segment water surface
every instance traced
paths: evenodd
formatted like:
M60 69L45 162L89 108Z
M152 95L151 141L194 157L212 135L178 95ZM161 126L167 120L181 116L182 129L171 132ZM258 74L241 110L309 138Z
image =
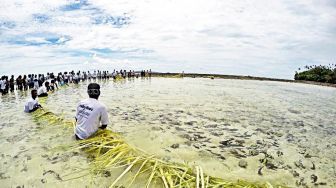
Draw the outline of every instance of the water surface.
M121 81L100 81L102 94L99 100L107 106L110 119L109 129L122 133L129 144L165 160L202 166L206 174L229 179L244 179L250 181L268 181L275 184L283 184L292 187L303 186L336 187L336 169L335 165L336 155L336 116L336 89L312 85L263 81L234 80L194 78L175 79L171 78L161 78L139 79L141 78ZM68 177L66 175L87 167L89 161L85 155L79 152L64 152L52 149L58 146L74 142L72 135L72 129L60 126L46 126L33 119L30 114L23 113L23 106L28 97L29 92L17 92L1 97L0 136L2 146L0 150L0 182L7 187L32 187L97 186L102 187L110 185L114 176L92 178L88 176L73 180L65 181ZM87 82L63 88L52 94L47 100L46 108L69 119L74 119L76 104L81 100L87 98L86 92Z

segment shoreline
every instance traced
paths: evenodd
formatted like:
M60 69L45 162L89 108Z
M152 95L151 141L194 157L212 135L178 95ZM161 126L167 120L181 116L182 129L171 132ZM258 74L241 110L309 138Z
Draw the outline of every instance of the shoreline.
M298 83L314 85L336 88L336 84L327 83L310 81L300 80L296 80L282 79L274 78L260 77L250 76L232 75L214 74L210 74L190 73L185 73L184 72L183 77L198 78L208 78L215 79L213 78L225 79L229 79L246 80L250 80L269 81L274 81L292 83ZM153 77L169 77L180 78L182 77L182 73L168 73L170 72L165 73L157 72L153 72L151 73Z

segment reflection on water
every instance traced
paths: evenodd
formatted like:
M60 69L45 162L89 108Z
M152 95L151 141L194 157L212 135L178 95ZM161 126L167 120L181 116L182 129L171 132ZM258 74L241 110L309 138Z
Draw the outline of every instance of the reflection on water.
M335 165L336 155L336 116L336 89L309 85L259 81L194 79L190 78L179 79L159 78L120 81L116 82L110 81L100 82L102 90L101 101L107 106L110 118L110 129L122 133L129 144L169 161L201 165L207 174L228 179L242 178L251 181L268 181L272 183L279 183L294 187L306 185L310 187L316 185L328 187L336 187L336 169ZM64 182L66 175L87 166L89 161L82 153L61 151L51 149L64 144L74 142L71 129L59 126L47 126L38 124L29 114L23 113L23 105L30 92L1 96L0 135L2 145L0 153L0 181L2 185L13 186L38 187L49 186L56 187L94 185L98 182L101 187L111 184L111 177L97 177L94 181L87 177ZM87 82L79 85L63 88L47 99L46 108L70 119L74 117L76 105L80 100L87 97L86 92Z

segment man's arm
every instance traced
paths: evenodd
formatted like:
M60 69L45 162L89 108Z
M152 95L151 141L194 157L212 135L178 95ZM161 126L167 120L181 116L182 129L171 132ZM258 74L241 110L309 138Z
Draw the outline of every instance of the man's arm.
M30 103L29 106L29 113L36 111L38 108L42 108L42 107L39 103L35 103L34 105L34 103Z
M76 123L78 119L77 119L79 111L78 108L79 104L77 104L76 113L75 117Z
M103 125L100 127L98 128L104 129L108 126L107 125L106 123L105 125Z
M108 115L106 107L104 107L103 109L102 107L101 116L101 122L102 126L98 128L105 129L107 127L108 121Z
M37 106L35 107L31 110L29 110L29 113L33 112L40 108L40 106Z

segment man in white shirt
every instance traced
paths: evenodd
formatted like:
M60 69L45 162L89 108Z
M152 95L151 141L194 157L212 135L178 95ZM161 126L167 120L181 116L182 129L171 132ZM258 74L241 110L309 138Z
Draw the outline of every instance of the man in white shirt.
M49 89L48 90L49 86L49 82L47 81L46 81L43 86L38 89L37 93L38 97L44 97L48 96L48 93L47 93Z
M98 100L98 99L100 95L100 88L99 84L95 83L90 83L88 86L88 91L89 99L84 100L79 103L77 107L76 116L76 126L74 132L77 140L78 139L86 139L93 135L93 134L97 132L98 128L104 129L107 127L108 121L108 115L106 107L101 103Z
M38 78L37 80L37 75L35 75L35 77L33 81L34 83L34 89L38 89L39 87Z
M92 77L95 81L96 80L97 74L95 70L94 71L92 75Z
M4 75L1 79L1 82L0 89L3 95L7 93L6 89L7 83L8 85L6 77Z
M2 87L3 81L1 77L0 79L0 93L3 93L3 90L1 89Z
M45 81L42 85L45 85L47 81L48 83L49 81L49 85L47 86L46 87L47 91L54 91L59 88L58 87L58 86L55 80L57 80L53 77ZM43 90L45 89L44 87Z
M43 108L41 106L36 99L37 97L37 90L33 89L31 92L31 94L32 98L28 100L26 104L25 103L24 112L28 113L33 112L39 108Z

